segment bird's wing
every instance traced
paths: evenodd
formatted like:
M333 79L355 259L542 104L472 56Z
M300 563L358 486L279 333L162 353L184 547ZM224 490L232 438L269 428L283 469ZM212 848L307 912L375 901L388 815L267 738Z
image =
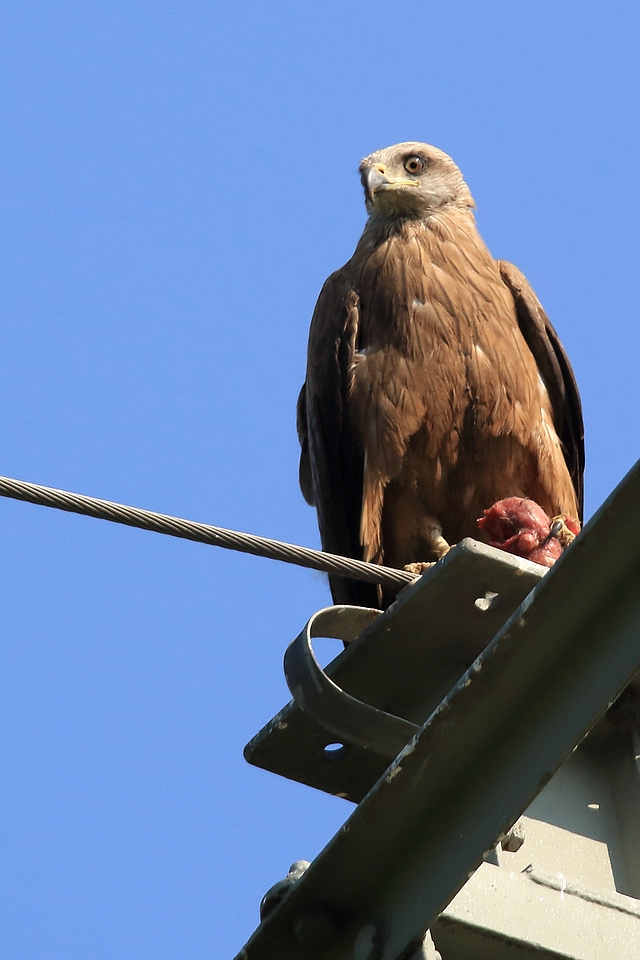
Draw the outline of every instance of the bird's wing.
M298 436L301 449L299 468L299 485L306 501L310 506L315 506L315 495L311 471L307 417L307 385L305 381L299 393L296 412L296 423Z
M583 510L584 435L582 409L577 384L571 365L556 332L551 324L527 279L517 267L507 261L497 261L501 276L513 296L520 330L537 363L538 369L547 389L552 406L556 431L561 442L565 459L576 493L581 521Z
M306 500L316 506L323 550L356 559L363 557L359 531L362 505L363 467L362 445L347 414L350 380L359 321L359 298L349 280L348 271L344 268L330 276L323 286L311 322L306 380L298 402L298 430L302 448L300 466L300 485ZM334 602L376 607L378 600L376 586L331 576L330 583Z

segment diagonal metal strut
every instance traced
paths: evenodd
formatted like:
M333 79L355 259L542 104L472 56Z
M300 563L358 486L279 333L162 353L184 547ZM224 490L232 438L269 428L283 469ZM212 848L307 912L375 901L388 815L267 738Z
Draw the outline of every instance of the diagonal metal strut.
M457 893L501 835L510 828L640 668L640 466L635 466L551 571L543 578L375 785L275 911L268 916L238 955L237 960L296 960L398 960L409 956L433 921Z

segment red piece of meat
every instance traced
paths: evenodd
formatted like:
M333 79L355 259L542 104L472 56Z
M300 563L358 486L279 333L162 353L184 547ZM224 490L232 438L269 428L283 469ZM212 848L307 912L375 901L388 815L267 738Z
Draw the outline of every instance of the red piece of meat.
M533 500L519 497L510 497L499 501L492 505L477 522L478 526L489 538L490 545L548 567L552 566L562 553L564 548L580 530L580 525L574 518L563 516L551 520L543 509Z

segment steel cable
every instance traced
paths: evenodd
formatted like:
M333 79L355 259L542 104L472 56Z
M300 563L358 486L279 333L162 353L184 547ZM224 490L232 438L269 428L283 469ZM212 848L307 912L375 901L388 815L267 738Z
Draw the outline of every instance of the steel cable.
M297 565L366 582L377 583L398 590L415 580L416 576L407 572L270 539L158 513L151 511L11 478L0 477L0 495L6 497L169 535Z

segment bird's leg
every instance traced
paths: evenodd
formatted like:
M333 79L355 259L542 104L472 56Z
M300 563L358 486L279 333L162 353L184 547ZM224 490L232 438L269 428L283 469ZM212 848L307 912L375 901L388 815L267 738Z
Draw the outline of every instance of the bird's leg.
M416 562L405 565L404 569L408 572L420 575L432 567L439 560L447 554L451 548L451 546L442 535L442 529L440 523L433 517L428 516L421 519L420 530L421 538L427 543L430 550L436 557L436 561L426 562Z
M442 535L442 527L438 520L430 516L426 516L421 519L420 526L420 533L421 537L427 544L433 555L439 560L447 554L451 548L451 546Z

